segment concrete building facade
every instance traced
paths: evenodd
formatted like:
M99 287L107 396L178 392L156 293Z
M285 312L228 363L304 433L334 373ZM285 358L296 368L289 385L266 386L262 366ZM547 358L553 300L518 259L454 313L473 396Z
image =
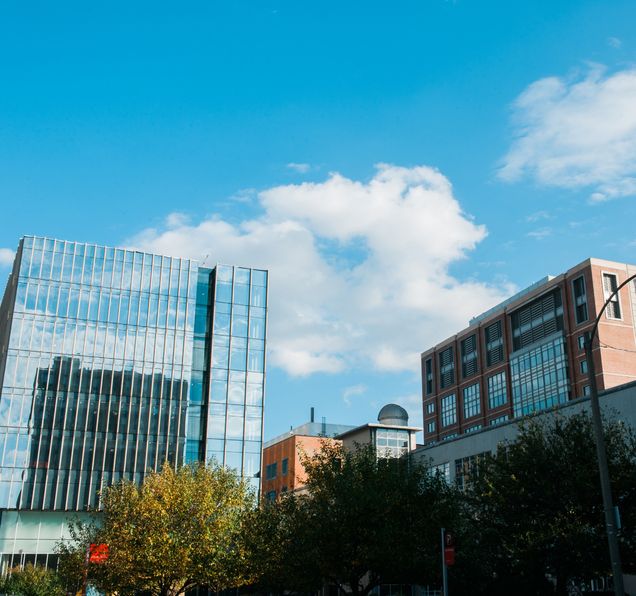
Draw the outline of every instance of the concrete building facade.
M636 272L636 266L597 259L588 259L558 276L545 278L470 321L469 327L421 354L424 443L446 440L581 397L589 392L583 340L610 293L628 277ZM632 283L621 290L617 298L611 302L600 321L594 355L599 390L608 389L636 379L636 285Z
M448 482L462 487L483 455L496 453L498 446L508 441L514 441L519 431L519 420L511 420L504 423L484 428L471 434L462 435L446 441L421 446L411 454L415 461L422 462L444 475ZM636 431L636 381L602 391L599 395L599 399L602 412L609 419L620 420ZM584 396L536 414L542 418L557 416L569 416L585 411L591 414L590 397Z

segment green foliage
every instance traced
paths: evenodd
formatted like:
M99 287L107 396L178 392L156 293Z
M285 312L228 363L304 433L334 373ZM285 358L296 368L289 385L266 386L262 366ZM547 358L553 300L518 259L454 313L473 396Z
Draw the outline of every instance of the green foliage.
M4 579L0 587L0 591L10 595L23 596L64 596L65 593L59 580L55 573L41 566L34 566L29 563L23 569L17 568L10 570L10 575Z
M473 568L469 578L476 594L477 579L481 577L482 592L489 594L526 594L565 593L567 585L610 574L604 518L592 424L588 414L567 417L544 417L523 422L517 440L503 446L482 465L468 495L474 522L472 547L479 553L479 569ZM621 534L624 562L632 566L636 558L634 526L636 503L636 444L633 436L621 423L605 423L605 433L614 499L620 504L625 529Z
M108 544L109 554L107 562L89 564L88 575L90 583L103 590L126 594L143 591L162 596L177 595L196 585L208 586L215 591L240 586L252 580L246 573L247 567L241 534L247 514L253 506L253 496L234 472L216 465L192 464L175 471L166 465L160 473L151 473L140 487L125 481L106 489L101 496L103 511L100 528L84 528L63 552L61 565L68 568L64 575L70 582L78 576L76 565L90 542Z
M324 581L337 585L341 590L355 594L366 594L374 587L383 583L439 583L440 554L439 535L441 524L453 527L460 513L457 493L438 477L429 475L426 468L403 459L380 459L372 447L361 447L350 452L326 442L317 454L303 461L307 475L307 494L286 496L275 503L263 506L251 528L251 543L255 548L261 585L269 589L288 589L305 592L319 588Z
M98 534L99 530L99 522L96 517L91 523L83 523L77 519L70 520L68 524L69 538L58 542L56 546L56 551L59 555L58 572L59 579L66 591L74 594L81 591L87 578L86 557L90 545L99 542ZM91 575L93 579L100 573L101 568L92 566Z

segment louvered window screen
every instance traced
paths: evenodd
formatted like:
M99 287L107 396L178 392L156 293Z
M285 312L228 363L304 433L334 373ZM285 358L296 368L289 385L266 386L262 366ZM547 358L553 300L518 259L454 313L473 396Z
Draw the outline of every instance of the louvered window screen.
M455 376L455 371L453 351L452 345L438 353L439 354L439 376L440 388L443 389L454 384Z
M432 359L427 359L425 363L425 378L426 394L428 395L433 392L433 376L432 363Z
M606 301L617 288L617 278L615 274L603 273L603 283L604 297ZM613 319L621 319L621 312L619 299L619 295L614 295L606 308L607 317Z
M534 343L558 331L563 331L563 312L561 290L558 288L516 311L511 316L511 320L513 340L513 349L518 350Z
M461 342L462 366L462 374L463 378L471 377L477 373L477 344L476 335L472 335Z
M573 289L575 308L575 318L577 325L588 320L588 311L585 281L583 275L573 281Z
M503 348L503 337L501 321L497 321L485 328L486 350L486 354L487 366L491 366L502 361L504 357Z

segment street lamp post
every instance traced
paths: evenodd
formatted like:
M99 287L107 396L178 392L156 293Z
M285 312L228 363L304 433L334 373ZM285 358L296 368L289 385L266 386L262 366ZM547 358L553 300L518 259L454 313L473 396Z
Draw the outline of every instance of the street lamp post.
M597 331L600 320L607 306L623 287L636 278L633 274L617 287L606 300L598 315L590 332L586 333L585 344L585 349L590 389L590 399L598 462L606 525L610 559L612 571L615 596L624 596L624 588L617 532L616 513L613 505L607 457L605 446L599 402L595 368L592 350L592 344Z

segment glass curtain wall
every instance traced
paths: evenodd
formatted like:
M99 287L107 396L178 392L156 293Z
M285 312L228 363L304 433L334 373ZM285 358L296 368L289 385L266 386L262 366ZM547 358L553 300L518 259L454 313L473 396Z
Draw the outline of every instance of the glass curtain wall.
M258 491L261 457L264 386L265 378L265 353L267 306L267 271L218 265L213 273L213 311L214 315L211 363L210 398L208 407L206 458L214 458L225 465L237 469Z
M197 265L189 260L42 238L25 237L22 242L22 253L0 404L0 508L78 510L97 506L97 493L103 486L124 478L140 482L147 470L159 468L166 459L173 466L184 459L186 415L193 354L192 346Z

